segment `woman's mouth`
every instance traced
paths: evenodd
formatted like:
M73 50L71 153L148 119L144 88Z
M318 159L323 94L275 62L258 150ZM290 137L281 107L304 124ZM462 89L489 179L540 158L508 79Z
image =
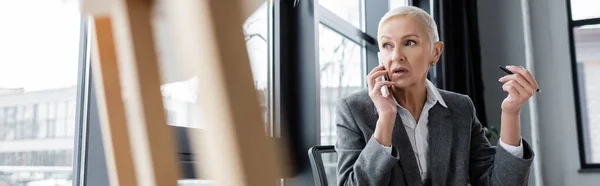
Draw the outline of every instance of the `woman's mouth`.
M392 72L392 76L397 77L401 77L406 75L409 71L405 68L401 67L396 67L398 68L394 68Z

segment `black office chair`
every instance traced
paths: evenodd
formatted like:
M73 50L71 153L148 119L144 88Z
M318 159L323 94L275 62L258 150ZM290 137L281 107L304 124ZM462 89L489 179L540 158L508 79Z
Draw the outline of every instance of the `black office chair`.
M315 146L309 149L308 153L316 186L326 186L330 185L332 186L336 185L337 179L336 180L337 154L333 145L328 145L326 146Z

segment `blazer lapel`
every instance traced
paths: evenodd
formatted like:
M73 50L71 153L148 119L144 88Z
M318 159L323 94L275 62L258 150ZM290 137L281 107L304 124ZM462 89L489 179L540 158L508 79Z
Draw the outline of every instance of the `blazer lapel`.
M402 120L399 115L396 118L392 135L392 141L393 145L396 149L399 156L399 163L405 178L407 185L422 185L421 177L415 155L411 144L404 126Z
M403 174L406 185L415 186L419 186L423 184L421 178L418 166L415 155L409 140L408 136L401 118L398 114L395 120L394 127L392 135L392 145L397 151L399 158L399 166L402 170L401 171ZM378 116L375 105L372 111L376 117L374 119L373 123L376 123Z
M450 118L450 111L438 103L429 110L428 124L429 138L428 136L429 150L429 165L431 185L446 185L447 175L449 169L449 165L453 138L453 125Z

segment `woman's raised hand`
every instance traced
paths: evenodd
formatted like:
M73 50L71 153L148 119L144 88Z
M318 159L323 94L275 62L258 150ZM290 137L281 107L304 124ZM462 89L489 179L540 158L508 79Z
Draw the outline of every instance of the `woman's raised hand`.
M503 100L501 107L502 111L508 114L519 114L520 110L524 104L526 102L535 94L539 87L535 78L531 75L529 71L523 67L513 66L507 66L507 69L514 73L513 74L507 75L498 80L504 85L502 87L505 92L508 92L508 96Z
M372 70L367 76L366 79L368 83L369 95L371 99L374 103L376 107L379 117L389 119L394 122L397 112L397 108L395 102L391 93L386 97L382 96L381 88L384 87L388 88L394 85L394 82L388 81L383 81L381 77L385 76L388 73L383 66L380 65Z

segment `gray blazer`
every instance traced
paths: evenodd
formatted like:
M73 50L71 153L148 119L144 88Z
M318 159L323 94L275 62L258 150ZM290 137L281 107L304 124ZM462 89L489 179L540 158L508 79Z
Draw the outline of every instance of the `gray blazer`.
M438 90L449 108L443 107L438 103L430 109L428 126L429 134L429 179L422 183L415 155L401 120L398 116L393 130L392 144L394 153L388 151L372 137L378 118L376 109L366 89L341 99L337 106L337 116L336 120L338 140L335 147L338 154L337 171L338 185L353 186L383 186L388 185L392 186L445 185L465 185L470 184L476 186L506 185L511 186L527 185L530 168L534 154L528 143L523 139L524 154L523 158L516 157L501 147L496 148L491 146L475 113L474 105L469 97L448 91Z

